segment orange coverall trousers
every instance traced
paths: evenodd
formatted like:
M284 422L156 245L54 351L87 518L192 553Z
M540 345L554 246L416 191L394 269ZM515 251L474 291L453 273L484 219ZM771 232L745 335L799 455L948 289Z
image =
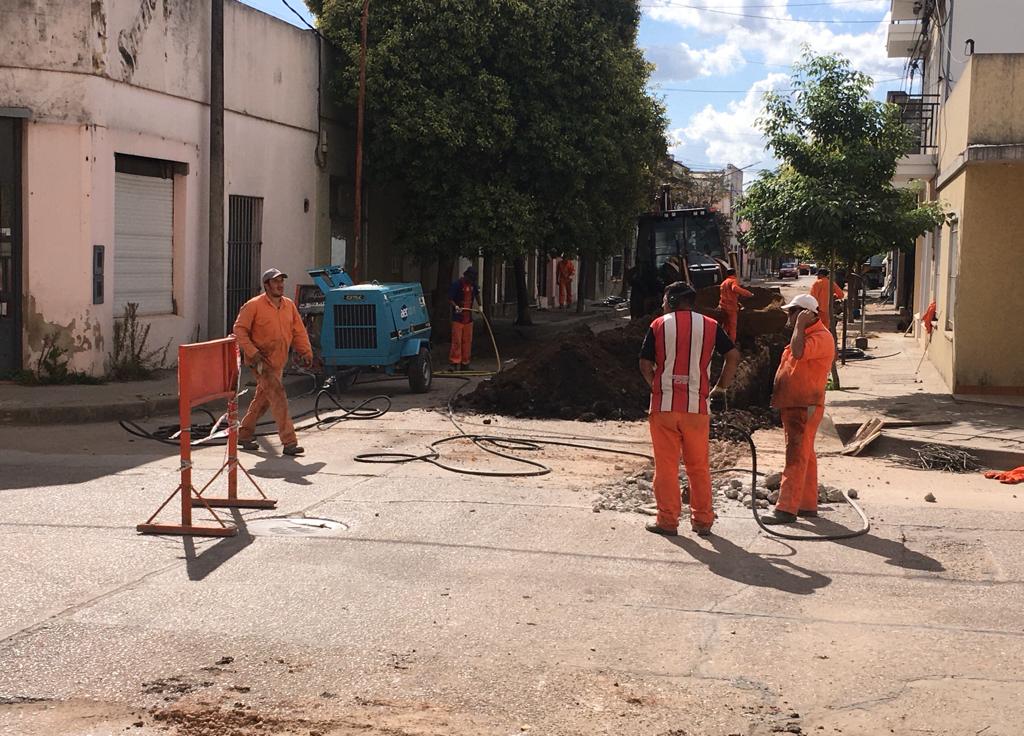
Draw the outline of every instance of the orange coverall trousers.
M722 309L723 318L721 324L723 329L734 343L736 341L738 318L738 310Z
M560 306L567 306L572 304L572 284L571 279L561 280L558 281L559 293L559 302Z
M776 505L777 509L794 514L800 511L813 511L817 509L818 497L817 466L814 444L816 433L824 413L824 406L812 406L810 407L789 407L780 409L786 444L786 459L781 481L780 494Z
M462 323L464 322L451 321L451 344L449 358L450 365L469 365L471 361L471 353L473 337L473 322Z
M658 511L656 524L663 529L674 530L678 528L681 505L679 477L679 462L682 455L690 490L690 516L693 527L710 528L714 521L709 460L709 415L671 411L651 413L649 423L655 460L654 491Z
M269 407L276 423L282 444L288 445L297 443L296 433L289 412L286 393L282 382L283 368L275 368L264 364L263 369L257 373L257 385L254 396L239 427L238 436L239 441L246 441L254 438L257 423Z

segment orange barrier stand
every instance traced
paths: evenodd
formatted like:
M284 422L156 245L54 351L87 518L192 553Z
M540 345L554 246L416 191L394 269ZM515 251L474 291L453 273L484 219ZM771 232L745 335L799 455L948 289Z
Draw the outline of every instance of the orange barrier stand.
M223 339L179 346L178 366L181 476L179 485L146 522L136 526L140 533L206 536L234 536L237 532L236 527L226 524L212 508L275 508L276 501L268 498L237 459L237 394L241 367L238 348L234 336ZM221 467L202 489L197 491L192 481L191 446L191 412L194 407L217 399L227 399L227 458ZM173 498L179 493L181 504L181 522L177 525L155 524L154 520ZM237 492L237 472L240 467L262 498L239 498ZM226 469L228 473L228 495L224 497L204 497L204 493ZM201 526L193 524L192 509L197 506L205 507L217 522L217 526Z

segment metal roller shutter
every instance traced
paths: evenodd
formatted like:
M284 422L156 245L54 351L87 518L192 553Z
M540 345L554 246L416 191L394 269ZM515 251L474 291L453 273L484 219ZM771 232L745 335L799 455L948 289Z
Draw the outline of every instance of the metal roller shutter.
M113 304L115 317L121 317L128 302L138 303L138 315L169 314L173 312L172 286L173 252L173 179L116 172L115 177L115 236Z

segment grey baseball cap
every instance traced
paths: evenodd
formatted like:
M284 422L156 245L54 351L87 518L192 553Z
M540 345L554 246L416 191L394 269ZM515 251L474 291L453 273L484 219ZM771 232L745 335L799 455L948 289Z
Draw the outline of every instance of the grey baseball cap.
M262 276L261 283L265 283L270 280L280 276L287 278L287 274L284 273L278 269L272 267L263 272Z

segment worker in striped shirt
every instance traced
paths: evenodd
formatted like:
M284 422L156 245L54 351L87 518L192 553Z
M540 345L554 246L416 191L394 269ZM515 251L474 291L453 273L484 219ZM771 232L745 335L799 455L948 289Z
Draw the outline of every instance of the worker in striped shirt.
M665 536L676 536L681 508L680 488L678 475L680 455L685 466L690 492L690 518L692 530L701 536L709 536L714 519L709 461L709 400L712 393L723 392L732 382L741 357L732 340L715 320L694 311L696 291L686 282L675 282L664 289L663 314L652 322L640 351L640 371L651 389L649 424L655 460L654 491L658 512L655 522L646 525L647 531ZM716 386L712 389L710 379L710 363L715 350L724 357L724 366Z

